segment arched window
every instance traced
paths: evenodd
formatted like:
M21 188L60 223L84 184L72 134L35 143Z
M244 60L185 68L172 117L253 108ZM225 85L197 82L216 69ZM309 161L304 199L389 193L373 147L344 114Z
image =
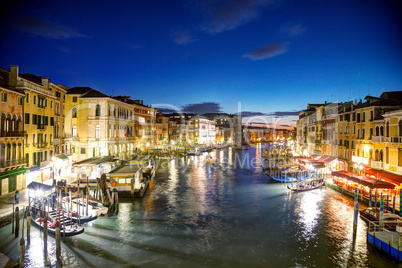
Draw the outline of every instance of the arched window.
M377 148L375 151L375 161L379 161L379 151Z
M378 136L379 136L379 127L377 126L376 128L375 135Z
M400 137L402 137L402 120L399 120L398 127L398 132Z
M16 131L17 129L17 119L16 115L13 115L12 124L11 129L12 131Z
M114 117L116 117L116 108L114 108Z
M72 118L77 118L77 109L78 108L74 107L72 109Z
M72 135L73 137L77 137L77 126L74 125L72 129Z
M389 134L390 130L389 125L389 121L387 121L386 124L386 137L389 137L390 132Z
M382 149L380 150L379 161L383 162L383 150Z
M1 127L0 125L1 129L1 132L5 132L6 128L6 117L4 113L2 113L1 118Z
M16 129L17 131L21 131L22 129L22 118L19 114L17 121Z
M109 104L108 109L108 115L110 118L111 114L111 107Z
M97 125L95 131L95 136L96 138L100 138L100 132L101 128L100 125Z
M101 116L101 107L98 103L96 106L96 116Z
M9 114L7 115L6 126L6 131L8 132L12 130L11 125L11 115Z

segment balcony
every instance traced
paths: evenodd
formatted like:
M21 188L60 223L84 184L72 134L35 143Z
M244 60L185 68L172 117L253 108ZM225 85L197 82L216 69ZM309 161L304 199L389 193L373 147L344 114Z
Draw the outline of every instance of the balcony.
M25 165L26 163L26 159L24 158L19 158L21 159L4 160L0 160L0 168L8 168L19 165Z
M1 131L0 133L0 137L25 137L26 133L25 131Z
M371 160L371 168L377 169L381 169L381 171L384 167L383 162L379 161L377 161Z
M402 143L402 137L390 137L390 142L393 143Z
M384 142L384 137L382 136L372 136L372 141L375 142L380 142L378 143Z
M47 142L43 142L41 143L37 143L37 146L35 147L40 148L46 148L48 144Z
M38 123L37 128L39 130L46 130L46 126L43 124L39 125Z

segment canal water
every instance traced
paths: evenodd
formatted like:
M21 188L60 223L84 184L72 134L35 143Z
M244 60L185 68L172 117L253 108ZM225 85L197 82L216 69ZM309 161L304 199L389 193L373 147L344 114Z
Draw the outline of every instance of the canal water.
M261 156L263 148L258 146L245 151L237 151L230 149L212 151L210 154L216 161L215 165L205 165L206 152L201 156L193 156L175 160L162 160L149 192L143 199L131 200L120 200L120 213L116 216L102 217L86 225L84 234L66 239L66 243L62 245L62 263L57 263L54 256L55 247L53 238L49 237L49 259L46 266L81 267L397 267L398 264L380 254L366 243L366 223L359 219L357 233L353 235L353 201L330 189L319 189L307 192L291 193L284 184L270 182L260 167L262 160ZM32 241L26 252L26 265L30 267L44 267L43 244L40 232L33 226ZM17 239L12 238L10 225L1 229L0 251L17 260L19 252Z

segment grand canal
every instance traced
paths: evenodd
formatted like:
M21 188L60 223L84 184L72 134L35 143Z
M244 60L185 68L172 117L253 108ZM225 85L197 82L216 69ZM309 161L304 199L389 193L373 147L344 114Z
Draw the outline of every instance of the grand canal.
M144 199L132 201L124 199L120 205L120 213L116 216L102 217L87 225L84 234L70 238L62 246L62 263L56 263L54 256L54 239L50 237L50 266L81 267L280 267L396 267L397 264L379 254L376 250L368 247L366 241L366 223L359 219L357 234L353 236L353 204L351 200L330 189L319 189L308 192L290 193L282 183L270 183L260 168L262 147L251 147L248 151L216 150L210 153L217 162L214 166L205 165L205 155L161 162L159 169L149 193ZM43 243L38 230L33 226L33 236L31 245L27 248L26 265L30 267L44 267ZM0 229L2 240L0 244L1 251L16 259L19 253L15 245L19 242L11 237L11 226Z

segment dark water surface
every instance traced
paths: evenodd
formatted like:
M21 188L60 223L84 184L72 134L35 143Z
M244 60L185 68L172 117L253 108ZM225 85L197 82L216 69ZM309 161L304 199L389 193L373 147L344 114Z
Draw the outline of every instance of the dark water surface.
M205 165L205 155L161 162L159 169L149 194L140 200L124 200L120 204L120 214L112 217L102 217L87 225L84 234L70 238L62 246L63 263L56 263L54 256L54 239L50 236L49 241L50 266L77 267L127 267L131 266L146 267L397 267L398 265L367 246L366 237L366 223L359 219L357 234L353 239L353 201L330 189L315 190L307 192L291 193L281 183L270 183L260 169L262 148L258 146L245 151L217 150L210 153L216 161L216 166ZM33 227L32 242L27 251L25 264L30 267L44 267L43 242L37 229ZM19 252L15 244L20 243L10 235L11 225L0 229L1 239L0 250L17 260Z

